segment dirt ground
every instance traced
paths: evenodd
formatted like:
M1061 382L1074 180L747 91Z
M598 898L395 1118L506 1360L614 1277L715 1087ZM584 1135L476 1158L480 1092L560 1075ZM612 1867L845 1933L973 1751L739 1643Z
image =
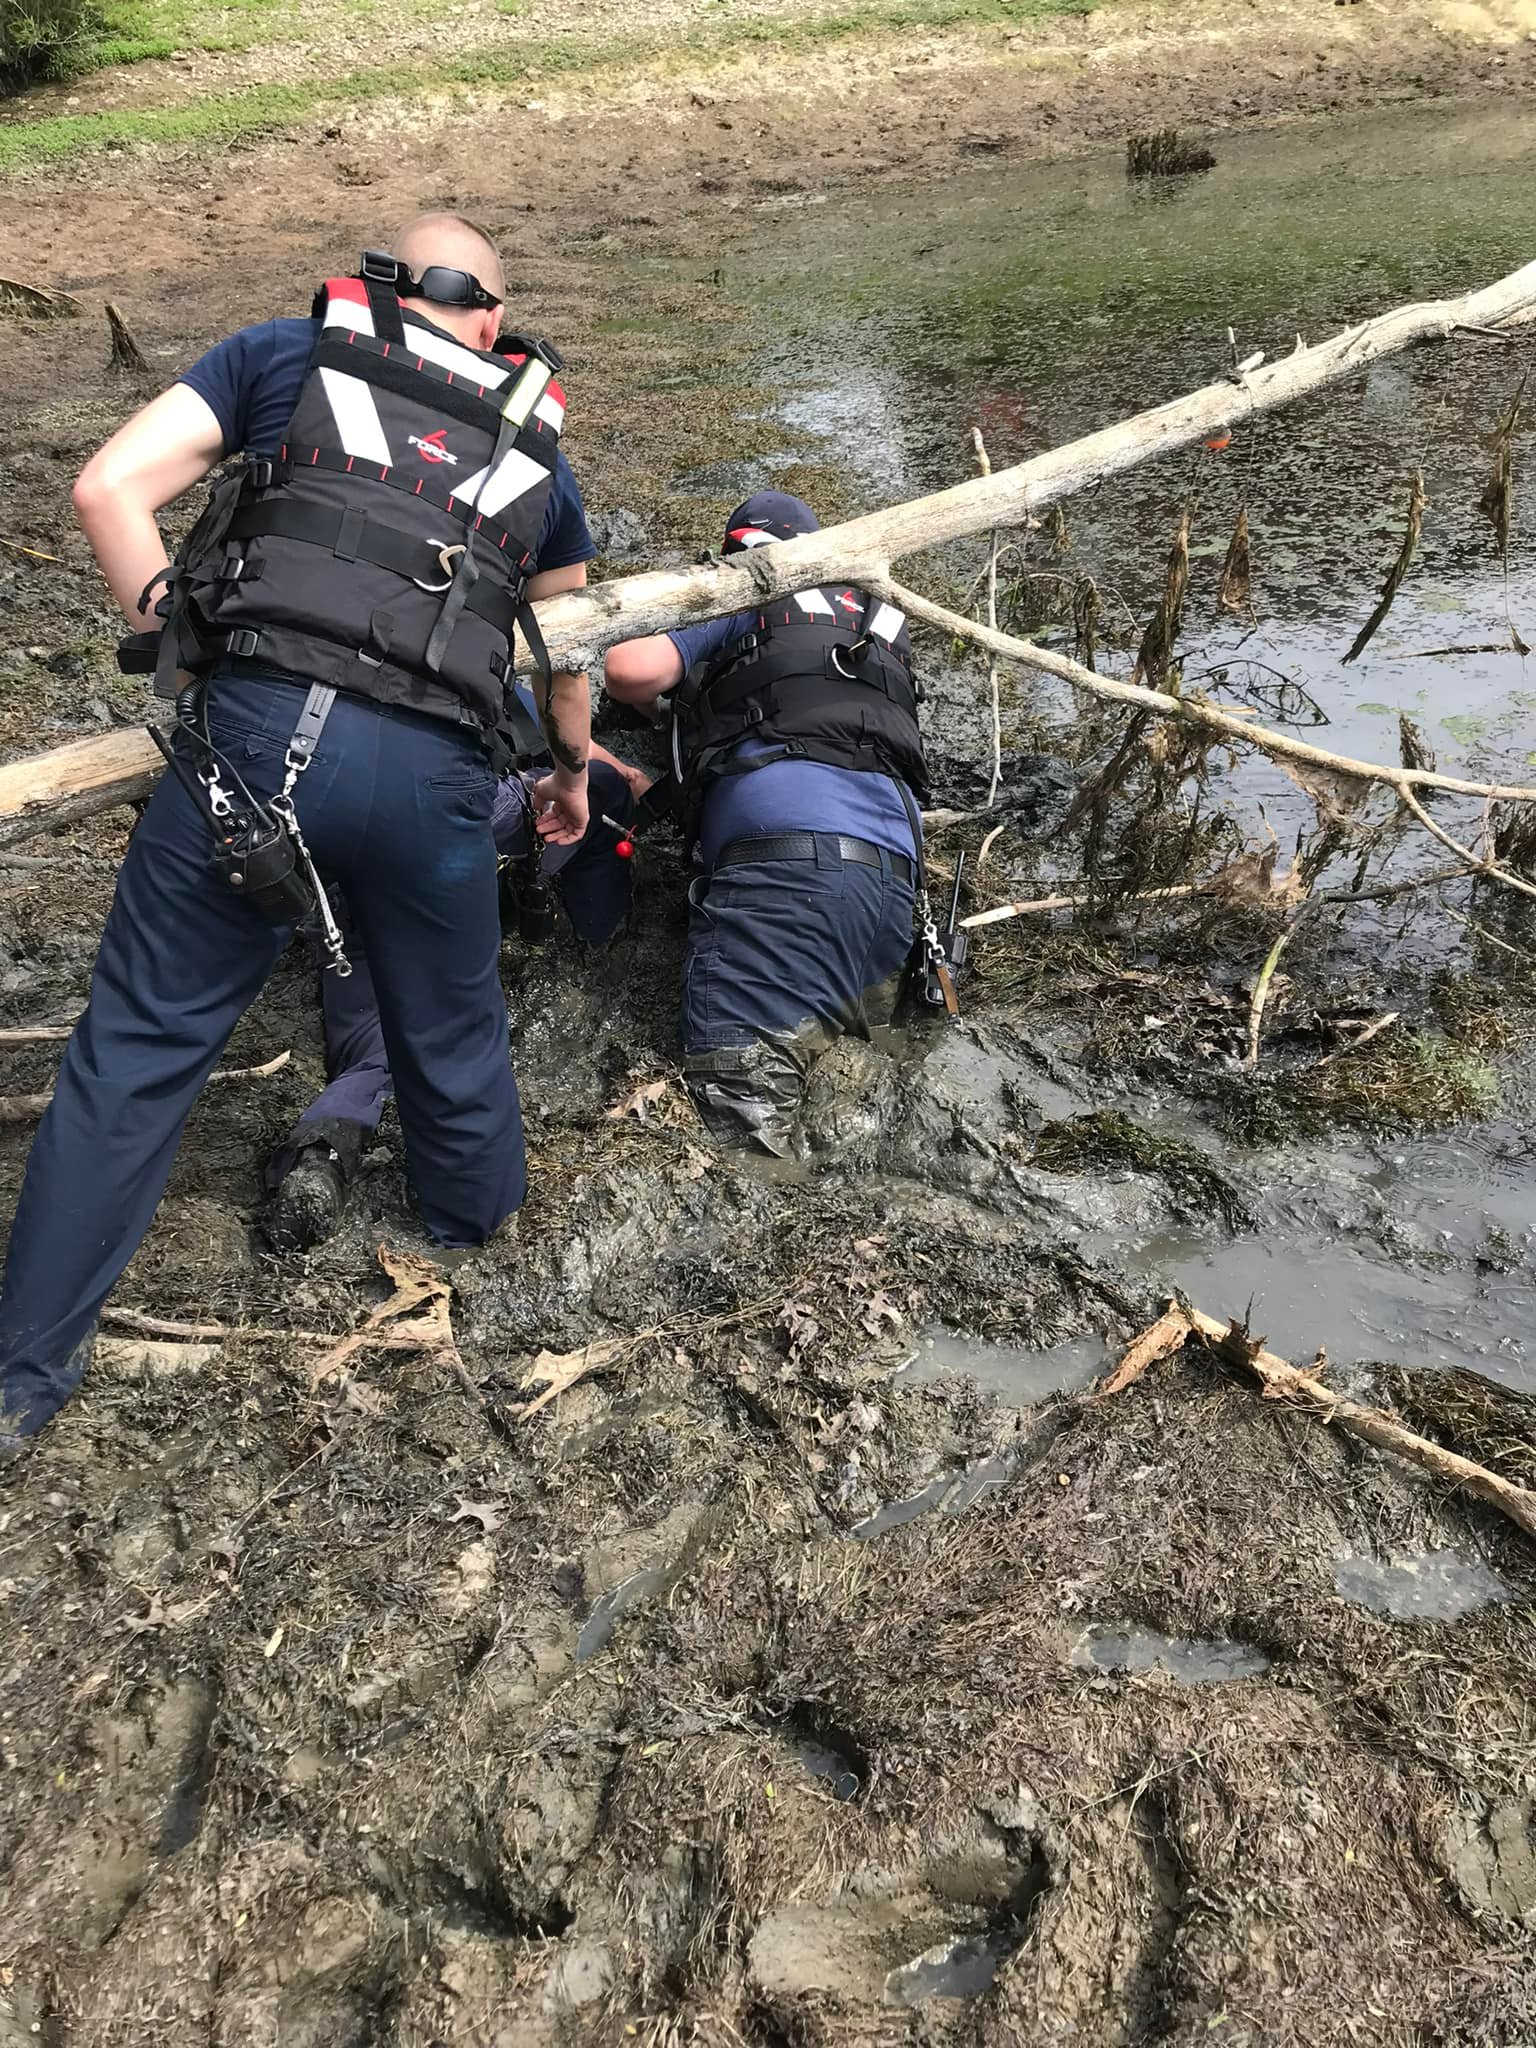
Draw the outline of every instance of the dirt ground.
M534 1191L518 1224L451 1274L466 1383L434 1352L364 1350L320 1380L309 1330L340 1337L387 1296L376 1247L424 1251L389 1121L340 1236L306 1262L271 1257L258 1234L261 1160L322 1078L312 972L295 954L235 1037L231 1064L294 1053L279 1075L209 1090L120 1305L237 1332L210 1355L124 1340L0 1496L0 2048L586 2048L886 2048L886 2044L1520 2044L1536 2039L1536 1716L1531 1553L1499 1518L1240 1386L1203 1355L1169 1359L1112 1401L1076 1393L1024 1406L897 1372L935 1324L1038 1352L1126 1339L1157 1310L1143 1285L1079 1255L1080 1238L1171 1216L1220 1236L1250 1227L1251 1171L1237 1151L1182 1152L1128 1136L1125 1050L1146 1007L1135 928L989 942L966 1026L829 1054L811 1089L800 1168L772 1176L714 1153L669 1082L645 1119L608 1112L675 1061L680 874L665 848L642 859L635 920L609 957L507 958ZM754 452L734 307L710 273L766 211L867 182L973 175L976 162L1109 144L1156 118L1208 128L1432 93L1530 89L1536 9L1177 3L999 33L893 37L805 75L764 66L561 86L534 109L362 111L222 156L119 154L9 184L0 270L120 303L156 369L144 382L108 372L99 322L5 325L4 538L60 560L0 550L0 744L17 753L142 712L109 660L115 626L67 512L68 482L86 454L146 392L223 332L306 302L310 282L423 203L482 216L508 247L518 315L567 350L571 449L612 570L693 553L726 506L674 491L677 468ZM29 843L0 872L0 1024L63 1021L78 1009L128 821L111 815ZM1383 1374L1360 1389L1518 1479L1536 1457L1530 1402ZM1340 1559L1469 1559L1501 1595L1455 1622L1390 1618L1340 1593ZM929 716L940 802L977 797L977 677L939 664ZM1230 1047L1239 1020L1210 974L1224 938L1187 928L1171 1016L1180 1048ZM698 333L717 333L719 379L680 432L654 381L695 359ZM1208 1683L1117 1662L1101 1647L1138 1628L1189 1646ZM583 1379L531 1416L518 1412L560 1355L604 1339ZM0 1093L45 1088L53 1052L8 1053ZM0 1214L19 1185L28 1131L0 1126ZM695 256L695 283L636 283L635 256ZM538 191L515 138L493 162L509 113L537 124Z

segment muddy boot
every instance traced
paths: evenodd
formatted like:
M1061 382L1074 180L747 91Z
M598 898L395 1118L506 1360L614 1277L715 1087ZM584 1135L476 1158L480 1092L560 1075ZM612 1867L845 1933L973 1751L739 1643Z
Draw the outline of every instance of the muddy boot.
M763 1038L748 1047L711 1049L686 1055L682 1066L685 1084L713 1138L729 1148L759 1150L780 1159L789 1155L793 1122L801 1102L811 1058L833 1035L812 1023L796 1033Z
M338 1227L344 1210L347 1187L360 1162L370 1131L366 1126L334 1119L317 1119L297 1126L289 1141L273 1161L268 1177L274 1193L264 1232L272 1249L282 1253L306 1252L324 1242Z
M0 1470L16 1465L32 1451L40 1433L77 1391L92 1362L99 1327L93 1324L62 1365L42 1376L32 1371L0 1393Z

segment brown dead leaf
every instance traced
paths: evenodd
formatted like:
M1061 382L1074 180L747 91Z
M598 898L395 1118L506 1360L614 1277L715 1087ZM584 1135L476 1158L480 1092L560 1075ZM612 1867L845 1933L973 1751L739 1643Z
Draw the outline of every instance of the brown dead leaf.
M708 1171L712 1162L708 1154L692 1144L687 1144L684 1148L683 1164L681 1170L681 1177L684 1182L689 1183L699 1180Z
M893 1329L899 1329L905 1321L903 1313L882 1289L869 1300L860 1319L863 1328L872 1336L880 1336L884 1322L888 1322Z
M503 1518L490 1503L469 1501L460 1496L455 1512L449 1517L450 1523L455 1523L471 1518L479 1523L483 1535L490 1536L502 1526Z
M670 1083L669 1077L664 1075L639 1085L605 1113L610 1120L620 1120L629 1115L635 1115L642 1123L649 1120L652 1110L661 1104L667 1093Z
M526 1391L542 1382L549 1382L544 1391L529 1403L514 1411L520 1419L526 1421L561 1394L592 1372L601 1370L624 1352L632 1340L619 1338L599 1340L567 1354L556 1354L543 1349L536 1355L520 1383Z
M468 1377L453 1334L450 1315L451 1281L434 1263L422 1256L379 1246L378 1261L395 1288L389 1300L372 1310L362 1327L331 1348L311 1371L311 1391L338 1374L354 1354L366 1348L423 1350L436 1356L468 1384Z
M165 1606L159 1594L148 1596L147 1611L141 1616L123 1616L118 1625L126 1634L136 1635L158 1629L171 1630L182 1626L210 1605L215 1595Z
M1192 1326L1183 1309L1174 1303L1130 1343L1115 1370L1098 1390L1098 1398L1106 1398L1119 1394L1141 1377L1152 1364L1180 1348L1192 1332Z

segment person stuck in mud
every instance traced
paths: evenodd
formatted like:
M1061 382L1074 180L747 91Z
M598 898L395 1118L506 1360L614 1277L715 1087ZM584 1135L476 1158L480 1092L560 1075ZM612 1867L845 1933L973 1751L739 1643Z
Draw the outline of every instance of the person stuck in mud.
M670 692L674 771L670 800L688 850L697 849L703 872L692 884L682 1001L684 1077L708 1125L722 1139L783 1154L812 1059L841 1033L888 1023L910 954L926 775L907 622L900 611L853 588L829 586L750 612L616 645L605 656L605 688L618 701L647 711ZM766 490L742 503L727 522L726 554L819 530L819 521L802 499Z
M320 977L328 1081L269 1162L266 1176L274 1194L265 1232L274 1249L285 1252L312 1249L336 1230L344 1210L347 1190L393 1091L387 1043L370 970L355 934L347 942L354 972L345 980L324 972ZM489 829L512 888L503 888L504 928L524 922L530 900L521 880L531 854L540 876L559 898L579 942L597 951L611 943L629 913L633 870L629 860L616 857L616 825L626 825L651 778L592 742L588 767L589 823L581 841L540 850L532 799L535 783L553 764L546 756L534 770L504 778L496 791ZM534 710L531 693L521 684L517 692L531 720Z
M319 872L339 883L369 953L412 1180L428 1234L445 1247L481 1243L525 1198L524 1140L501 979L491 731L505 714L514 622L534 599L582 585L593 550L578 490L558 445L565 407L552 353L534 341L497 352L504 286L497 250L470 221L431 212L318 293L311 318L274 320L234 335L130 420L89 462L74 487L78 516L116 599L150 646L161 694L177 697L175 752L127 849L81 1016L30 1154L0 1291L0 1446L12 1454L56 1413L83 1379L99 1310L145 1233L164 1190L187 1115L232 1031L301 921L318 926L337 969L347 970ZM542 681L544 730L556 766L533 790L541 836L575 845L587 827L588 682L558 671ZM171 567L155 515L236 451L247 457L221 484Z

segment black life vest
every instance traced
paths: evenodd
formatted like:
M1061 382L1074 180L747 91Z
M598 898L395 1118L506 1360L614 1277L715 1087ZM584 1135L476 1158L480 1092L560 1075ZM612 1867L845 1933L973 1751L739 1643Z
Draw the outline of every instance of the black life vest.
M804 591L760 614L758 624L691 670L672 694L673 773L677 788L676 815L687 844L695 840L704 797L713 781L791 759L889 775L905 785L921 804L927 797L927 770L916 714L921 692L912 675L910 641L904 613L855 589L833 587ZM746 738L762 744L744 755L739 749Z
M395 706L491 726L506 717L514 623L530 619L524 597L553 482L565 404L550 350L520 340L509 354L474 351L402 307L393 291L361 277L328 280L314 300L321 330L283 443L275 459L247 459L222 478L172 568L158 655L157 688L164 690L178 667L202 674L234 658L251 661Z

